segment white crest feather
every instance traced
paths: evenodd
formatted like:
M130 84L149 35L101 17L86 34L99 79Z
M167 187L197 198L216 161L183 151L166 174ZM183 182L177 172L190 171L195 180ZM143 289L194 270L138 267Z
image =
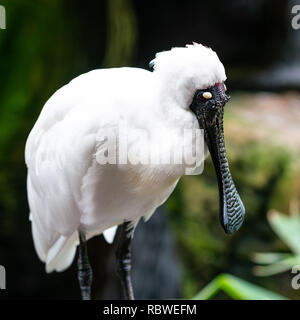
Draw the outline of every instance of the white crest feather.
M150 66L153 67L155 72L159 72L161 76L170 77L185 77L183 81L189 80L195 84L199 88L206 88L215 84L226 80L226 76L224 67L217 55L212 49L194 42L194 43L185 47L175 47L170 50L157 53L154 59L150 62Z
M166 92L166 95L173 96L176 101L184 107L188 107L197 89L205 89L218 83L226 81L226 76L224 67L217 55L212 49L196 43L194 43L185 47L175 47L170 50L157 53L154 59L150 63L162 84L162 91Z

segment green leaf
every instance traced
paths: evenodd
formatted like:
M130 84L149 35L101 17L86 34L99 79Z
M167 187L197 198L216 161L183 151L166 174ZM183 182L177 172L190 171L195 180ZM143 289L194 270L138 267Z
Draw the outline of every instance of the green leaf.
M300 265L300 257L296 256L291 256L290 254L290 256L275 263L273 263L267 266L257 266L253 268L253 273L258 276L268 276L280 273L291 269L293 266Z
M244 280L229 274L220 274L211 282L198 293L193 299L198 300L206 300L210 299L217 293L222 290L234 299L245 300L283 300L287 298L268 290L248 282Z
M276 211L272 211L268 213L268 219L271 226L274 231L289 248L298 256L300 256L300 214L286 215L282 214Z
M277 263L282 260L288 257L291 257L292 255L288 253L275 253L270 252L264 253L257 253L252 254L251 259L254 262L258 264L270 264Z

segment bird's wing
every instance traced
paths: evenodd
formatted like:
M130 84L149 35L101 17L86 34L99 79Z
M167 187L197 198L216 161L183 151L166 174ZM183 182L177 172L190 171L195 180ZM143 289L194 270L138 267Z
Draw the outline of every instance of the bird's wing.
M36 250L41 260L51 266L51 256L56 257L64 247L70 246L69 239L73 239L73 247L78 238L74 233L78 228L82 211L80 206L82 182L92 163L96 152L99 128L109 124L112 125L115 120L114 112L102 112L105 106L105 97L99 100L99 92L93 88L94 81L89 79L85 81L74 81L59 90L48 100L28 138L25 150L25 156L28 172L27 185L33 236ZM70 262L74 249L71 253L65 254ZM96 105L100 100L102 105Z
M82 194L86 187L88 173L95 165L96 158L103 142L103 132L107 132L105 128L116 128L121 117L130 119L137 114L136 108L140 106L139 102L127 100L136 98L136 92L141 92L140 86L145 85L145 78L149 78L150 72L127 68L120 69L107 69L91 71L74 79L67 85L58 90L46 103L39 117L26 142L25 158L28 169L28 195L31 214L33 236L36 249L41 260L47 262L48 270L61 270L67 263L54 262L62 253L64 248L70 248L64 255L70 264L75 251L74 247L78 239L77 230L82 221L82 214L95 204L84 201ZM107 225L98 227L101 232L117 223L107 221ZM93 181L88 180L90 186ZM92 230L90 234L97 234ZM100 177L92 177L88 176L92 179Z

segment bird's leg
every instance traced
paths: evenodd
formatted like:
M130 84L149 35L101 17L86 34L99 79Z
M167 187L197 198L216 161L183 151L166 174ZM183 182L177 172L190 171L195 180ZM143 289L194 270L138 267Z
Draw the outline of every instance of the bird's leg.
M130 228L130 222L125 222L119 227L118 238L118 242L116 251L117 267L117 272L122 284L124 292L125 299L130 300L134 300L133 289L131 279L131 243L133 231L133 228Z
M79 232L79 239L80 243L79 246L78 267L78 278L81 291L82 299L83 300L90 300L91 298L91 288L92 278L93 276L92 269L89 262L87 250L87 242L85 236L82 232Z

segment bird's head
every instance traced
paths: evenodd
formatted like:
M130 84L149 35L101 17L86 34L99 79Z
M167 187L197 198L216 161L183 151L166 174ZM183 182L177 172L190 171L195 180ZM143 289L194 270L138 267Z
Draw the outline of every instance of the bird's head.
M226 93L226 87L224 83L226 79L225 71L223 66L215 52L210 49L199 44L190 45L185 48L175 48L166 52L159 53L153 62L155 70L159 73L175 98L185 108L189 108L195 115L198 121L200 128L204 130L204 137L213 161L218 182L220 211L219 214L221 223L226 233L231 234L238 230L244 221L245 209L231 176L225 148L223 125L223 117L225 105L230 98Z

